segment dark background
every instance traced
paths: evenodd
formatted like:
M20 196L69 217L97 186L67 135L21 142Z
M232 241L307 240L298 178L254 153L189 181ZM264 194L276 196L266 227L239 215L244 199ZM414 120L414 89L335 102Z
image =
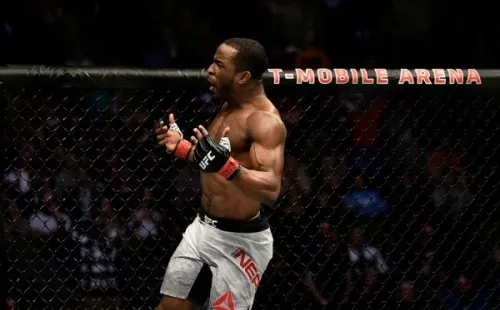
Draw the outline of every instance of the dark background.
M2 63L41 64L62 65L69 62L80 63L84 60L99 65L182 67L194 68L207 66L216 46L227 37L247 36L261 41L267 48L273 67L294 67L291 54L286 52L313 46L324 50L335 67L489 67L497 65L499 26L494 22L496 9L493 2L482 0L472 2L458 1L436 1L382 0L378 1L358 0L284 0L240 2L236 1L156 1L152 0L136 2L91 0L87 1L21 0L1 3L2 27L0 31Z
M275 236L275 255L260 286L254 309L491 309L499 305L498 184L498 93L495 89L456 87L324 87L270 86L265 90L279 109L289 131L283 192L274 210L267 210ZM87 89L21 84L0 87L6 129L2 142L5 150L3 188L6 276L9 301L20 309L152 309L159 300L159 288L168 260L200 204L197 170L173 159L152 144L151 130L154 121L172 111L178 115L181 129L209 123L217 109L204 85L180 87L176 85L159 89ZM485 2L419 1L328 1L299 1L205 2L188 0L131 2L101 1L13 1L2 4L1 63L24 64L182 68L203 68L209 64L216 46L227 37L246 36L260 40L267 48L272 68L318 67L495 67L498 53L498 26L494 22L495 8ZM298 61L299 56L314 48L329 59ZM318 286L325 305L310 291L311 280Z

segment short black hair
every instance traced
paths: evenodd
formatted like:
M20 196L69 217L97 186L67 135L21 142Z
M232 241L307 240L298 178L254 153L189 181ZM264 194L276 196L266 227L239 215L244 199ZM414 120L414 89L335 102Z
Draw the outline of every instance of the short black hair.
M223 44L230 46L237 50L237 54L234 59L236 67L238 71L249 71L251 74L253 79L257 79L260 80L265 72L268 68L268 58L265 49L262 44L255 40L246 38L232 38L223 42Z

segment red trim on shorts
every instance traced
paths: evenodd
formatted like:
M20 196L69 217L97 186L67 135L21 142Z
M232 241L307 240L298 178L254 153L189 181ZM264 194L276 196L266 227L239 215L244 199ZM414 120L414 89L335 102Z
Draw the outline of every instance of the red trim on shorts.
M180 140L176 147L174 155L179 158L185 160L186 160L190 152L192 145L190 142L184 139L183 139L181 140Z
M224 165L217 173L227 179L231 178L235 172L239 167L239 164L234 158L230 157Z

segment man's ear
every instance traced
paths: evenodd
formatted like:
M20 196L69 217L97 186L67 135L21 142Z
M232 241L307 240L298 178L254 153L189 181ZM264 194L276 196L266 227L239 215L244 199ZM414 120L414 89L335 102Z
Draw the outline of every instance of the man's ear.
M237 80L239 85L243 85L250 81L252 77L250 72L248 71L245 71L238 73L238 78Z

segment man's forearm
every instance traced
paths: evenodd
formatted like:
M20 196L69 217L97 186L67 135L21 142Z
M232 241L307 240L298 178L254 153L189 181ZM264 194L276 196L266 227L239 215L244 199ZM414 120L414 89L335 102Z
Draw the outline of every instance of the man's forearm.
M313 275L309 272L307 272L304 277L303 280L304 283L315 297L317 298L321 297L321 294L319 290L314 281Z
M271 204L275 202L278 198L281 180L275 176L272 172L267 172L247 169L240 166L240 170L236 176L231 182L237 186L242 191L251 198Z

